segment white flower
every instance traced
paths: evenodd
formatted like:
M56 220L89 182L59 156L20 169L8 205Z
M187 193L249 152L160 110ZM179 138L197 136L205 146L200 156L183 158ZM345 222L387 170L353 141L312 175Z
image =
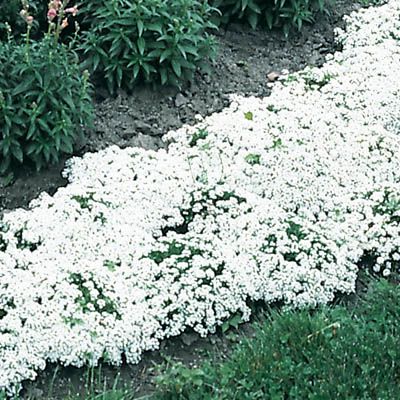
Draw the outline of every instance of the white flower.
M249 319L249 300L284 301L287 306L313 306L331 301L336 293L354 291L360 261L365 253L378 258L373 270L387 276L400 258L400 229L398 218L400 147L398 123L400 106L399 43L392 37L400 37L399 2L392 0L383 6L353 14L347 19L348 27L338 33L344 51L332 55L321 69L308 68L301 72L285 76L275 83L270 97L263 99L232 96L232 105L221 112L201 120L199 124L168 133L165 139L173 141L168 150L151 151L135 148L121 149L114 147L69 160L64 173L70 183L52 196L44 194L32 202L30 209L6 212L0 234L0 388L13 392L24 379L33 379L46 362L60 362L66 365L96 364L106 353L109 363L121 364L123 352L128 362L138 362L143 352L157 348L160 341L190 328L205 336L235 313ZM200 128L203 136L193 145ZM244 118L249 111L253 120Z

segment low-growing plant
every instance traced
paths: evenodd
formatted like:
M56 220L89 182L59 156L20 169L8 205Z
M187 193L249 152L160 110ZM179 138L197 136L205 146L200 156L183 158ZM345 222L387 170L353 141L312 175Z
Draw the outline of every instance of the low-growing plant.
M301 30L304 24L313 22L316 12L328 12L330 0L212 0L212 5L221 11L221 15L220 22L225 24L233 20L245 21L254 29L258 26L265 28L271 29L275 27L282 27L287 35L291 27Z
M87 62L87 67L99 77L105 79L110 93L119 88L131 89L138 81L155 82L177 85L183 80L190 79L197 68L207 68L207 62L214 57L215 49L214 37L207 33L209 29L217 28L211 23L211 17L216 11L204 0L138 0L95 0L83 6L84 13L89 17L91 26L89 31L85 33L81 49Z
M90 125L92 121L93 108L90 94L91 88L88 78L88 73L82 71L77 55L72 48L59 43L58 38L61 31L68 23L66 15L74 13L74 8L65 8L68 2L49 2L49 30L42 40L36 41L30 40L30 33L34 20L26 6L22 9L21 14L28 26L24 43L15 42L11 37L5 42L0 42L0 174L7 172L13 164L31 160L38 170L49 164L57 162L62 154L72 153L75 144L83 132L83 126Z

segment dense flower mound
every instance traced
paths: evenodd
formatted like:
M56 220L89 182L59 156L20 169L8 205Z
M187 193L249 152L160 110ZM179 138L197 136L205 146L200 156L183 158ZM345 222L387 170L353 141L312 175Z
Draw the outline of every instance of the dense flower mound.
M95 364L100 360L119 364L124 353L128 362L137 362L144 351L157 348L160 340L192 328L203 336L234 315L249 318L251 301L281 302L296 307L329 302L337 292L353 292L360 262L366 255L385 276L400 266L400 142L399 138L400 98L400 3L394 0L379 8L361 11L349 18L347 31L337 32L344 50L332 56L324 67L289 75L276 84L272 95L264 99L234 97L231 107L200 122L167 135L172 142L168 151L151 152L136 148L121 149L114 147L70 161L65 172L71 182L52 197L45 194L31 204L31 210L16 210L5 214L1 225L0 242L0 387L15 391L23 379L32 379L49 361L72 365Z

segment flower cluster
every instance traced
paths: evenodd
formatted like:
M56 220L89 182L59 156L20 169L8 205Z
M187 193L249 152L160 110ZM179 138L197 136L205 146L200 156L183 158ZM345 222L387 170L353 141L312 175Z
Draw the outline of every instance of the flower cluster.
M50 24L54 24L54 20L59 17L60 25L59 24L61 30L68 26L68 14L75 17L78 12L78 7L76 6L71 7L67 7L69 0L51 0L48 5L47 19Z
M189 327L204 336L233 315L241 315L244 321L250 316L249 302L259 300L267 302L282 301L288 306L301 307L330 302L337 292L354 291L360 260L370 253L376 268L387 275L400 266L400 142L399 137L400 83L396 72L400 68L399 23L400 3L394 0L378 8L358 12L349 18L346 31L337 32L344 50L330 57L321 69L308 68L297 74L286 76L276 83L272 95L264 99L233 97L230 107L194 125L166 134L169 149L156 152L135 148L120 149L113 147L70 160L64 173L70 183L51 197L44 193L32 202L29 210L19 209L5 213L0 230L0 388L16 391L21 380L34 378L47 362L59 362L65 365L96 365L100 359L119 365L123 353L129 362L137 362L144 351L157 348L161 339L177 335Z
M29 12L29 5L27 0L22 0L22 10L20 11L20 15L25 21L29 27L32 26L34 19L34 18Z

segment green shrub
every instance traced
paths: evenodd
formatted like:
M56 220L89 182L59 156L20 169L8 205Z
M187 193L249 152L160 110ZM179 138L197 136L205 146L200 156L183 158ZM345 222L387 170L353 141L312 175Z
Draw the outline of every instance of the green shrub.
M213 57L215 49L214 38L206 31L215 26L209 21L215 11L206 1L198 0L95 0L82 7L82 13L89 17L91 28L85 34L81 48L90 70L106 80L110 93L120 87L131 89L139 81L155 82L177 85L183 80L191 78L196 68L206 67L208 60Z
M333 0L211 0L212 5L220 10L222 15L220 22L227 23L233 20L243 20L249 23L254 30L257 26L265 27L269 29L276 27L282 27L287 35L290 28L294 27L300 31L305 22L312 22L317 12L328 12L328 4Z
M83 126L91 124L93 111L87 72L82 73L77 56L73 50L55 42L53 36L49 35L39 41L21 44L12 41L0 43L0 174L5 173L14 163L21 163L31 159L38 169L50 163L57 162L63 153L72 153L74 145L81 134Z

